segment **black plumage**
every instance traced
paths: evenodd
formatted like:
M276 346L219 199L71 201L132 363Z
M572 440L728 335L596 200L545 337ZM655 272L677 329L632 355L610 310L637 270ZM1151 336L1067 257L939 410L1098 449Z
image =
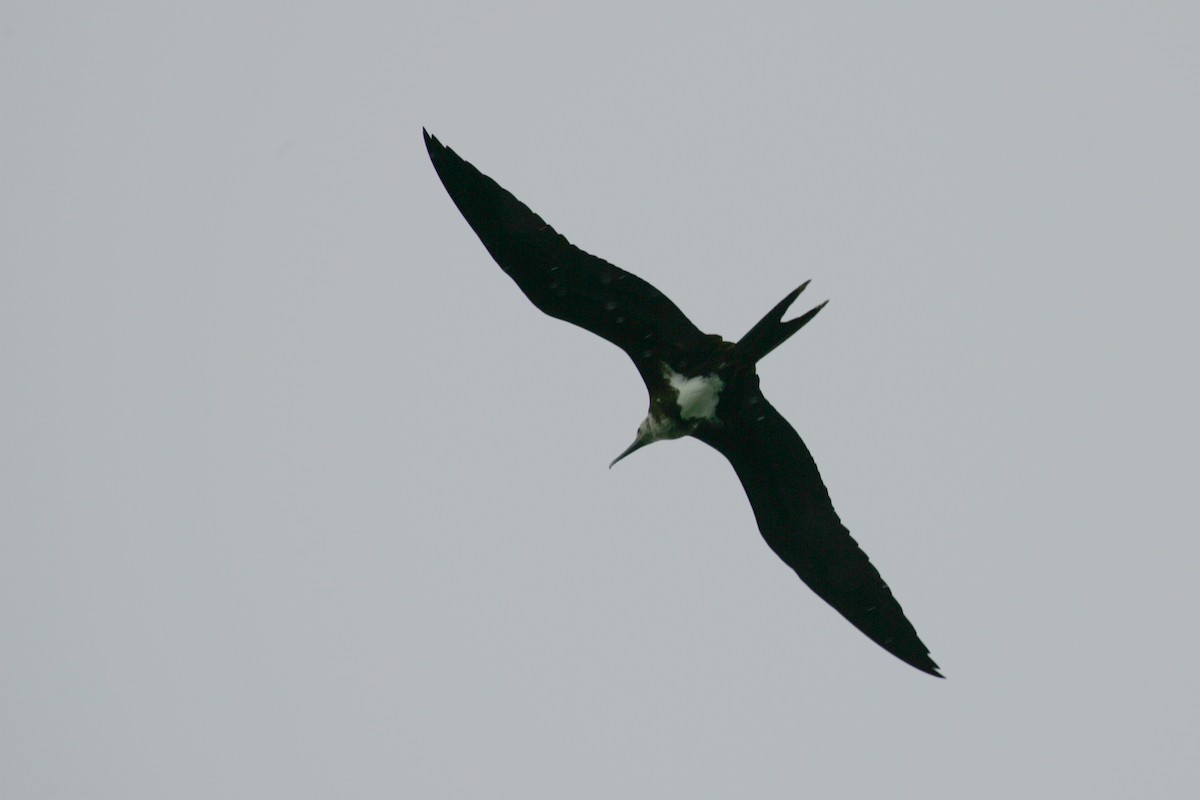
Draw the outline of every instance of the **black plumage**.
M497 263L542 312L586 329L617 345L630 356L647 386L651 407L634 443L616 460L653 441L691 434L727 457L744 487L767 545L816 593L876 643L915 668L939 677L938 668L881 576L839 520L813 458L795 430L762 396L755 367L758 361L812 319L825 303L786 323L781 318L808 283L793 291L735 344L700 331L671 300L642 279L577 248L502 187L426 132L425 141L431 160L447 192Z

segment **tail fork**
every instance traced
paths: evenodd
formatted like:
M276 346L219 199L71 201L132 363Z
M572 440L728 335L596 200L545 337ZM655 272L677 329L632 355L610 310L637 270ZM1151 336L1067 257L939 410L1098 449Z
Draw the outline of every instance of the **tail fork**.
M755 364L785 341L814 317L829 301L823 302L799 317L786 322L782 322L783 315L804 289L808 286L809 280L788 295L735 344L734 352L744 363Z

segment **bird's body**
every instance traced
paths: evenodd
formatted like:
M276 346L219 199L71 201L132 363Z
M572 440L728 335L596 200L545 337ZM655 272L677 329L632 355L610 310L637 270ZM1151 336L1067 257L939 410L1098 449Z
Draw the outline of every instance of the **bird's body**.
M781 318L808 283L793 291L735 344L699 331L671 301L647 282L575 247L507 191L427 133L424 138L432 162L448 193L495 260L538 308L548 314L584 328L616 344L630 356L647 386L651 406L634 442L613 463L651 442L691 435L726 455L744 486L762 534L769 546L807 585L874 641L915 668L939 677L938 669L882 578L839 520L813 459L797 433L761 394L756 366L759 361L814 317L825 303L786 323Z

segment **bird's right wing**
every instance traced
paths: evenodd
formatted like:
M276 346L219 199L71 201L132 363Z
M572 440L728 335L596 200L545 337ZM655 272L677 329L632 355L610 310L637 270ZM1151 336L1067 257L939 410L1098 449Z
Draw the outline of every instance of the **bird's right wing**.
M880 646L915 668L939 677L938 667L881 576L838 517L811 454L791 425L770 405L756 387L746 393L735 413L722 414L723 425L693 434L719 451L730 461L746 491L761 532L768 545L817 594Z
M646 281L572 245L517 198L426 132L425 141L431 160L447 192L494 259L542 312L581 327L610 341L629 354L645 379L648 374L661 379L659 363L664 354L683 354L711 349L711 339L698 329L673 302Z

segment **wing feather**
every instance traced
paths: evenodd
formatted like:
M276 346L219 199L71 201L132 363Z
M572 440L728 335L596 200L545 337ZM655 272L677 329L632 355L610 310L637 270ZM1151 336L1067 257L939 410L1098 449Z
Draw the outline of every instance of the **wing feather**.
M711 350L712 340L700 331L673 302L646 281L576 247L505 189L426 132L425 142L433 164L448 193L496 262L542 312L590 331L615 344L631 356L643 377L658 376L662 357Z
M747 393L736 413L725 412L723 426L694 434L727 457L744 486L762 534L768 545L811 589L872 640L903 661L924 672L940 677L937 665L880 574L838 518L812 456L797 433L756 388Z

